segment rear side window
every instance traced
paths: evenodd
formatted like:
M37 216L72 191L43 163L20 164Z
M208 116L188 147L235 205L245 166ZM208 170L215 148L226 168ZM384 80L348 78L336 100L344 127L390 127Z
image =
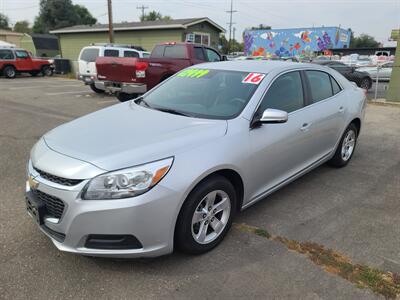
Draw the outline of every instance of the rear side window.
M95 48L88 48L83 50L81 55L80 60L88 62L95 62L97 57L99 56L99 49Z
M203 48L199 47L194 47L195 57L195 58L199 60L206 61L206 59L204 53Z
M335 79L331 76L330 77L332 86L332 90L334 95L340 92L341 90L341 88Z
M10 60L14 59L14 56L12 51L10 50L0 50L0 59L6 60Z
M137 52L133 51L124 51L124 57L135 57L135 58L139 57L139 54Z
M104 51L104 56L107 57L119 57L119 50L107 49L105 50Z
M29 57L29 55L26 51L22 51L18 50L16 52L15 50L16 57L19 58L25 58Z
M306 71L306 75L308 79L311 91L311 96L313 104L314 103L321 101L332 96L333 95L331 82L330 77L330 75L324 72L318 71Z
M186 47L182 45L174 45L172 46L166 46L165 49L164 53L164 57L175 58L186 58Z
M303 89L302 84L301 77L299 72L295 71L284 74L274 81L271 86L268 90L261 103L258 111L262 114L263 111L269 108L282 110L289 113L296 110L300 109L304 106Z
M165 46L163 45L158 45L157 47L156 45L151 54L151 57L158 58L163 57L164 55Z

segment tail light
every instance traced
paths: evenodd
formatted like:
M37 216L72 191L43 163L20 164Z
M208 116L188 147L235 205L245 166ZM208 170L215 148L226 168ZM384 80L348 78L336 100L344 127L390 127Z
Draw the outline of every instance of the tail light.
M148 67L148 63L146 62L142 62L138 61L140 62L136 62L135 66L136 70L135 75L136 73L136 78L145 78L146 76L146 71Z

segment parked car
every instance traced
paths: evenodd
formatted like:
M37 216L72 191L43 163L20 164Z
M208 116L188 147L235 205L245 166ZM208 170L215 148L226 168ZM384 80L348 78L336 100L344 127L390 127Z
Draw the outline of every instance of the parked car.
M93 45L82 48L78 58L78 71L77 78L85 83L85 85L89 85L92 90L97 93L103 93L104 89L99 88L95 86L95 81L97 80L96 59L99 57L129 57L144 58L149 57L150 53L146 51L140 47L129 45L105 44L93 44Z
M386 62L376 66L370 67L364 67L356 69L359 70L357 71L368 73L370 77L374 80L376 80L378 74L379 76L379 80L385 81L389 81L391 77L393 65L395 63L391 62Z
M44 76L53 76L54 66L50 60L37 58L33 58L31 54L26 50L20 48L6 47L2 47L0 50L0 74L4 75L7 78L15 78L18 73L28 73L32 76L36 76L41 73Z
M227 58L219 54L216 50L204 45L189 43L177 43L173 42L160 44L155 46L149 58L130 58L100 57L96 60L96 64L98 72L98 79L95 83L96 88L105 90L110 93L115 94L120 101L126 101L135 98L139 95L144 93L177 72L189 66L209 61L213 62L223 60Z
M202 253L211 249L221 242L229 229L236 213L250 206L295 179L326 162L336 167L344 167L352 158L363 121L366 104L365 91L356 87L336 71L319 65L274 61L231 61L218 63L206 63L183 70L135 100L111 106L65 124L45 134L32 149L27 169L26 200L28 211L59 250L92 256L138 257L163 255L172 252L174 248L190 253Z
M338 61L313 61L313 63L329 67L336 70L344 76L350 81L354 82L358 85L357 86L367 90L371 88L372 84L372 80L369 74L368 73L356 70L355 67L352 67Z

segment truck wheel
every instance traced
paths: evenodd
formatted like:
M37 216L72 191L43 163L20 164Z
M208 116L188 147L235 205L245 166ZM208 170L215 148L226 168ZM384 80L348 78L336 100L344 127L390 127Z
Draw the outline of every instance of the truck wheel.
M53 74L53 68L52 70L49 66L45 66L43 67L42 68L42 72L43 76L52 76Z
M116 96L119 101L123 102L137 98L138 94L129 94L121 92L116 95Z
M6 66L3 71L3 73L7 79L8 78L11 79L16 77L16 71L14 67L12 66Z
M96 93L101 94L105 92L104 90L100 89L97 88L93 82L91 85L90 83L90 87L92 90L93 91Z

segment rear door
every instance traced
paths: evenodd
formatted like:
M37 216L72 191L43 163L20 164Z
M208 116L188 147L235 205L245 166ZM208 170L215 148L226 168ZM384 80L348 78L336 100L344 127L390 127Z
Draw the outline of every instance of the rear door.
M100 56L100 48L98 47L85 47L87 48L83 48L81 52L78 60L79 68L79 74L85 76L93 76L97 75L96 64L95 65L96 58Z
M304 72L309 91L308 102L305 111L310 138L308 148L309 153L312 154L311 160L315 161L321 159L329 154L334 150L336 143L344 130L346 105L345 92L335 79L327 72L316 70L306 70Z
M6 63L10 62L14 62L15 58L13 51L9 49L0 49L0 71Z

